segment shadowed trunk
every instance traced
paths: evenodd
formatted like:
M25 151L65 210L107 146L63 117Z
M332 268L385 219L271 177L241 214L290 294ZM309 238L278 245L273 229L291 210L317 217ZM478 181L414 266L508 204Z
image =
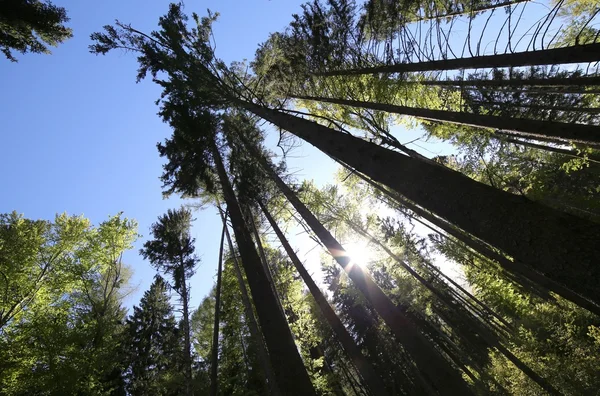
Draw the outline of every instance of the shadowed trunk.
M439 110L435 110L370 102L322 97L302 96L291 95L290 98L323 102L382 111L403 115L411 116L432 121L446 122L469 126L490 128L513 132L524 137L540 137L558 140L571 141L582 144L600 146L600 134L597 126L591 125L567 123L519 118L507 116L497 116Z
M600 43L595 43L559 48L494 55L486 55L473 57L408 63L402 63L355 69L337 70L325 72L313 73L317 76L341 76L371 74L384 73L384 74L397 73L464 69L493 68L544 65L584 63L599 61Z
M239 251L243 259L242 263L244 267L258 316L260 324L269 353L271 364L276 376L279 388L284 395L300 394L305 395L315 395L314 389L294 341L285 317L280 310L265 273L261 262L242 214L239 204L229 181L221 156L215 143L213 142L211 149L224 197L230 216Z
M263 156L254 147L246 146L286 197L340 265L348 274L354 283L376 310L393 332L398 340L409 353L419 369L426 378L427 382L426 386L434 387L438 392L447 391L457 394L468 395L472 393L457 371L445 360L433 346L397 308L389 298L360 266L352 264L342 245L333 237L274 171Z
M384 384L374 368L365 356L364 357L354 340L348 332L339 318L307 271L302 264L283 233L270 213L261 201L257 201L269 223L277 235L290 259L302 278L318 305L323 315L334 332L338 340L355 366L373 395L387 395Z
M234 270L240 288L245 317L250 333L256 344L258 358L264 373L268 388L273 396L279 396L280 394L270 362L263 338L260 332L248 294L240 268L229 232L222 212L220 212L221 218L225 228L225 233L234 265Z
M238 102L239 105L279 127L288 131L312 144L325 153L345 163L368 176L373 180L389 187L393 190L467 232L514 257L516 267L522 267L524 263L556 282L567 287L594 302L600 303L600 290L597 286L600 279L600 268L597 264L597 259L600 255L600 225L531 201L524 197L514 195L473 180L455 171L412 158L308 120L246 102Z

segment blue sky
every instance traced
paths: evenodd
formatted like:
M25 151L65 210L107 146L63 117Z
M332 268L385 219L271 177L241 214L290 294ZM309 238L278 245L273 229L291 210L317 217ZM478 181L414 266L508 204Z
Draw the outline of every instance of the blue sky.
M136 63L134 55L116 52L100 58L88 53L89 35L117 18L144 31L154 29L159 16L166 12L169 1L144 1L140 0L89 2L70 0L57 0L56 4L67 7L75 37L54 50L52 55L18 55L19 63L12 63L0 58L0 71L3 147L0 163L3 170L3 192L0 196L0 212L15 210L30 218L52 219L56 213L83 214L96 224L113 214L123 211L126 217L137 219L141 236L135 250L126 254L125 259L135 272L131 283L136 288L127 300L127 305L135 304L151 282L155 271L137 255L137 250L148 237L148 228L160 214L181 204L178 198L162 200L160 183L161 163L155 145L171 134L169 128L159 120L154 100L159 97L159 89L149 81L135 84ZM252 58L257 45L265 40L270 32L281 30L289 23L292 13L299 11L300 0L223 0L217 1L187 2L186 11L202 13L208 8L222 14L215 26L218 55L227 62ZM192 282L192 305L196 306L212 285L215 272L221 224L212 208L196 213L193 233L197 241L197 250L202 262ZM314 149L306 145L297 150L289 166L301 178L314 178L320 185L330 179L335 167ZM408 141L419 135L414 131L401 140Z

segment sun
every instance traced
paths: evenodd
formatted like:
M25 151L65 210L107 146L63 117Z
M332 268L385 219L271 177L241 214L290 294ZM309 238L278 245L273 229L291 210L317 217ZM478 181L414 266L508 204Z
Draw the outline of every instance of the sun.
M376 252L367 241L360 239L344 243L344 248L347 254L350 258L350 264L354 264L359 265L364 268L370 262L376 259Z

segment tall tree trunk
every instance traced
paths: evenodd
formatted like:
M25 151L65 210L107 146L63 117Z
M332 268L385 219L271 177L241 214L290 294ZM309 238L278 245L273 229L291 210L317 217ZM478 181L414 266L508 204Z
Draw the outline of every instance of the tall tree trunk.
M342 76L372 74L383 73L382 74L464 69L495 68L561 64L585 63L599 61L600 43L596 43L559 48L493 55L487 55L463 58L406 63L402 63L354 69L338 70L314 73L317 76Z
M600 165L600 156L590 155L581 154L574 150L570 150L547 145L538 144L531 142L523 140L510 138L511 137L506 137L499 139L501 140L510 143L536 149L559 154L571 157L584 159L585 157L589 161Z
M430 213L405 199L400 195L391 192L376 183L359 172L355 173L363 180L381 192L426 220L474 251L491 260L499 264L515 282L522 284L530 292L535 294L544 299L548 298L535 288L538 285L561 296L562 297L600 316L600 306L595 304L557 282L530 268L518 260L512 261L503 255L493 250L480 241L474 238L462 231L455 228L444 220ZM524 284L521 276L533 283L533 285ZM515 278L516 273L520 278ZM348 167L343 162L342 165Z
M211 149L225 200L230 216L240 254L243 258L242 263L244 267L258 316L260 324L269 353L271 365L275 373L280 391L285 395L315 395L315 391L294 341L285 317L280 310L265 273L261 262L242 214L240 207L229 180L220 154L214 141Z
M534 86L535 87L559 87L557 93L585 93L585 91L570 92L564 91L562 87L573 87L600 86L600 76L592 76L590 77L556 77L540 78L518 79L508 79L504 80L498 79L456 80L436 80L414 81L407 81L406 84L411 84L433 86L470 87L513 87L517 88ZM524 90L524 92L529 92L529 90Z
M469 395L471 391L459 374L439 353L433 346L397 308L389 298L360 266L352 264L342 245L334 238L299 199L291 189L283 182L261 154L254 148L247 146L252 152L255 158L262 166L296 210L321 241L341 267L346 271L354 283L367 299L375 308L379 314L392 330L398 340L409 353L419 369L427 379L428 385L440 392L448 391L456 394Z
M269 223L277 235L290 259L304 281L328 323L334 332L338 340L357 369L373 395L388 395L383 382L372 365L368 360L361 352L354 340L348 332L339 318L307 271L302 264L273 217L262 202L259 200L257 201Z
M344 133L339 132L311 121L246 102L237 102L243 107L277 126L289 131L308 142L327 154L351 166L377 182L381 183L467 232L514 257L518 262L525 263L554 281L567 287L596 303L600 303L600 290L597 286L600 279L600 268L597 264L597 259L600 255L600 225L559 211L475 181L455 171L412 158Z
M469 126L490 128L514 132L525 137L542 137L575 142L590 145L600 146L600 134L596 125L577 124L537 120L504 116L496 116L440 110L435 110L370 102L322 97L291 95L292 98L322 102L369 109L410 116L433 121L446 122Z
M248 210L248 221L252 229L260 257L263 264L263 267L266 275L272 288L273 292L277 299L278 306L279 306L281 311L285 316L285 312L283 308L282 303L281 297L278 292L271 272L261 239L252 214Z
M260 364L265 376L266 382L271 395L275 396L279 396L280 394L270 362L263 338L255 318L254 312L250 300L235 252L223 212L220 212L221 218L225 228L225 233L234 265L234 271L239 284L246 321L251 335L255 342L257 347L257 353Z
M218 349L219 337L220 315L221 280L222 276L222 264L224 245L224 237L226 225L224 225L221 237L219 255L218 261L217 280L216 288L214 321L213 334L212 357L211 362L211 377L210 396L216 396L218 392Z

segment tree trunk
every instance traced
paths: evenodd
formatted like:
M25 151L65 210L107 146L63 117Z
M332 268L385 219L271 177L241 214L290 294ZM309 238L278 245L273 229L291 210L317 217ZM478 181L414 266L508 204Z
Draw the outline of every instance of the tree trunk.
M600 303L600 290L597 286L600 279L600 266L596 265L600 253L600 225L559 211L475 181L457 172L403 155L347 134L341 133L314 122L246 102L240 102L246 109L312 144L325 153L351 166L377 182L384 184L403 196L427 209L467 232L514 257L519 263L525 263L554 281L567 287L594 302Z
M315 391L309 377L292 336L285 317L280 310L265 273L247 226L244 221L239 204L229 181L221 156L215 143L213 142L212 152L227 208L230 214L235 236L252 295L260 324L269 353L271 364L276 376L278 385L283 395L315 395Z
M257 201L270 224L284 248L290 259L304 281L328 323L336 335L338 340L364 380L373 395L388 395L383 382L372 365L368 360L361 352L354 340L348 332L339 318L307 271L302 264L273 217L265 206L261 201Z
M514 139L509 137L505 137L500 139L501 140L516 145L520 145L531 148L559 154L571 157L585 159L586 157L588 161L598 164L600 164L600 156L588 155L580 154L573 150L564 149L548 145L544 145L538 144L531 142L518 139Z
M489 80L485 79L471 80L442 80L408 81L405 83L410 84L434 86L469 87L513 87L517 88L534 86L535 87L573 87L600 86L600 76L593 76L591 77L555 77L541 78L519 79L510 79L506 80L494 79ZM561 88L557 93L585 93L586 91L579 90L575 92L569 92L565 91ZM523 92L529 92L527 89Z
M260 258L263 264L263 267L266 275L272 288L273 292L277 299L278 306L279 306L281 311L285 316L285 312L283 308L282 303L281 297L278 292L273 278L271 270L269 267L267 259L261 239L253 217L251 213L248 213L248 221L254 235Z
M372 74L382 73L387 74L395 73L418 72L444 70L494 68L562 64L586 63L599 61L600 43L595 43L568 47L494 55L487 55L463 58L406 63L400 63L393 65L384 65L354 69L338 70L314 73L317 76L342 76Z
M353 264L342 246L325 228L299 199L295 194L278 176L260 153L249 146L246 146L252 151L255 158L262 166L296 210L321 241L341 267L345 270L358 288L375 308L379 314L392 330L400 343L409 353L415 362L418 368L424 375L431 386L439 392L449 391L455 394L470 395L471 391L459 374L435 349L430 343L405 316L401 314L394 304L365 271L358 265Z
M589 145L600 146L600 133L595 125L565 123L512 117L508 116L497 116L439 110L435 110L387 104L333 98L292 95L290 97L297 99L316 101L335 104L369 109L410 116L433 121L446 122L477 127L482 127L515 132L524 137L547 137Z
M221 279L222 277L222 263L224 244L225 225L224 225L221 237L218 264L217 277L214 320L212 353L211 366L211 379L210 396L216 396L218 392L218 350L219 336L220 314Z
M246 320L250 333L256 344L258 357L262 367L270 394L273 396L279 396L280 394L270 362L263 338L255 318L254 312L248 294L240 268L235 252L225 219L222 212L220 212L221 218L225 228L225 233L234 264L234 270L240 288L242 300Z
M514 281L521 284L530 292L537 295L541 298L546 299L547 297L541 294L541 292L531 288L538 285L546 290L551 291L593 313L600 315L600 307L584 298L578 294L518 261L512 261L506 257L488 247L482 242L455 228L444 220L439 218L405 199L401 196L391 192L369 179L357 171L358 176L376 189L410 210L442 230L469 248L489 259L498 263ZM532 285L525 284L519 278L515 278L515 274L534 284ZM348 166L342 163L343 166Z

